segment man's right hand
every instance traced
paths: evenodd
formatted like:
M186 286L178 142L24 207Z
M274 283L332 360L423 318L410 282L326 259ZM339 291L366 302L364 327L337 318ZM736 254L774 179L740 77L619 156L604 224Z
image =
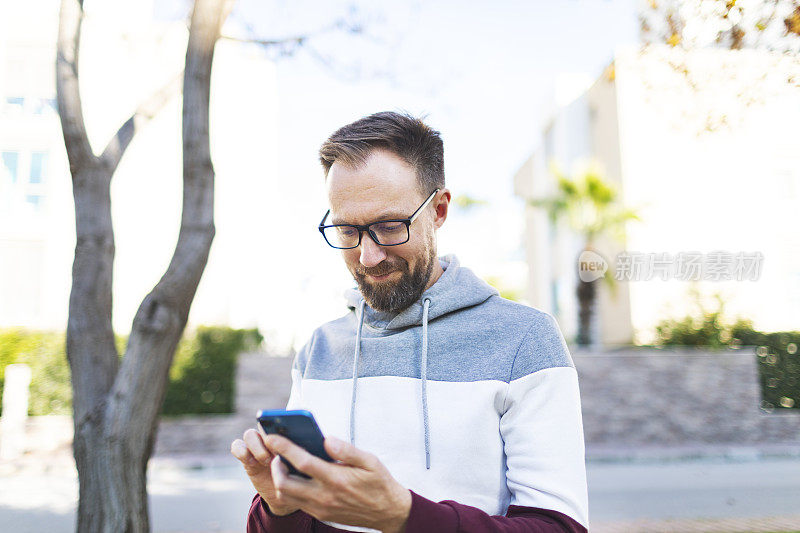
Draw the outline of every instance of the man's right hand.
M242 439L236 439L231 445L231 452L243 465L245 471L254 487L268 505L273 514L281 516L290 514L298 509L294 508L283 508L274 504L276 500L270 465L275 456L266 447L260 433L254 429L248 429L244 434Z

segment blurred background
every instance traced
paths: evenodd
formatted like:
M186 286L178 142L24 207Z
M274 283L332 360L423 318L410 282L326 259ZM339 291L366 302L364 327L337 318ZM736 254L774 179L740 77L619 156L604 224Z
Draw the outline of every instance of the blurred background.
M173 365L150 478L154 530L240 530L251 496L246 480L225 455L229 442L250 425L256 408L284 406L292 356L319 324L345 314L343 291L354 284L339 255L325 244L316 228L327 207L318 147L336 128L379 110L409 111L443 134L446 179L455 199L446 225L439 231L439 255L452 253L505 296L553 314L570 346L580 378L590 484L590 518L598 531L800 531L800 237L796 213L800 190L800 3L789 0L638 0L329 2L237 0L216 46L211 83L211 153L216 173L215 240ZM77 490L71 458L71 394L64 346L76 232L71 180L56 102L55 61L59 0L2 1L0 10L0 385L4 389L0 437L0 523L12 523L18 531L73 527ZM85 0L80 60L80 86L86 129L97 153L148 95L169 83L183 68L192 2L181 0ZM111 182L115 243L113 325L122 352L139 304L162 275L173 253L181 218L181 95L178 89L132 141ZM181 510L202 508L188 523Z

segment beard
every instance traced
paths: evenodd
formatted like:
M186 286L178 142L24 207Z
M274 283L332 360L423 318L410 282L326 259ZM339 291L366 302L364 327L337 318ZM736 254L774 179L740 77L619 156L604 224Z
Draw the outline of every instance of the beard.
M368 268L360 268L352 273L360 291L369 306L376 311L387 312L398 312L404 310L419 299L425 290L433 270L436 252L431 239L427 239L422 259L418 264L416 269L411 270L407 261L400 257L388 258L374 267ZM367 281L366 275L380 276L397 270L402 274L398 281L384 281L373 284Z

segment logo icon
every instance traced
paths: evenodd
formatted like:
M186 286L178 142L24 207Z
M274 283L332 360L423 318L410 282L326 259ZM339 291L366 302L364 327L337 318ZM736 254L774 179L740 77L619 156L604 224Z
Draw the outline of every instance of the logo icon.
M586 282L591 282L603 277L608 269L608 264L602 256L595 252L589 250L585 250L579 255L578 262L578 274L581 281Z

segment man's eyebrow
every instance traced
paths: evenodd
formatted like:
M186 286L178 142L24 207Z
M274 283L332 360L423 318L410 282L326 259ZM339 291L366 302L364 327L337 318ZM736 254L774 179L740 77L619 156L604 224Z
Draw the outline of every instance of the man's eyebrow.
M369 221L367 223L372 223L379 222L387 220L404 220L409 217L407 215L401 214L395 211L390 211L384 213L377 218ZM346 220L343 220L337 217L331 219L330 224L353 224L354 222Z

